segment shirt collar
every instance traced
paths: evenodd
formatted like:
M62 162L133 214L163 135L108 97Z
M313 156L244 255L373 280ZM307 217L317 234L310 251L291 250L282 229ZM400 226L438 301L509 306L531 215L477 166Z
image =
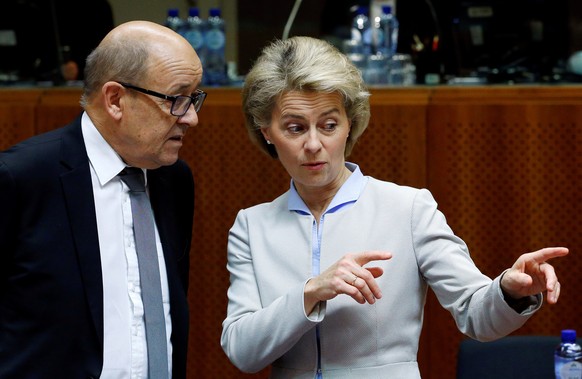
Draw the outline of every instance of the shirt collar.
M101 186L103 186L116 177L119 172L127 166L123 160L107 142L99 132L86 112L82 116L81 123L82 131L87 153L90 163L93 168Z
M352 173L341 187L332 200L326 211L324 213L332 212L340 208L344 205L348 203L357 201L367 181L360 169L358 165L350 162L346 162L345 165ZM288 200L288 209L292 211L298 211L303 213L310 214L310 211L298 193L294 185L293 179L291 179L289 199Z

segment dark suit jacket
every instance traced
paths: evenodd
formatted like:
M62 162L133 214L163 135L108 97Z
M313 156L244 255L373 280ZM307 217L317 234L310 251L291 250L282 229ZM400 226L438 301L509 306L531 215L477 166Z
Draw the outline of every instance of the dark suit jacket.
M96 378L100 376L103 362L103 293L99 245L89 163L78 119L66 127L31 138L0 154L0 378ZM187 289L194 204L194 185L191 171L182 160L175 164L148 172L151 201L162 242L168 275L172 324L173 364L173 378L180 379L186 376L188 321Z

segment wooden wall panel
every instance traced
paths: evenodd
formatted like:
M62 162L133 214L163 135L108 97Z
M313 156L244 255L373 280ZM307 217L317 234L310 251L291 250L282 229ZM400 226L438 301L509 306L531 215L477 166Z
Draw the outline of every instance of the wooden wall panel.
M517 334L559 335L560 329L569 327L581 330L582 297L576 280L582 268L582 260L576 256L582 247L582 237L580 227L582 210L580 186L582 179L582 146L581 142L582 96L568 88L553 89L513 88L460 89L441 89L434 94L428 114L428 183L453 229L468 243L473 259L483 272L492 277L496 276L511 265L520 254L547 246L568 246L573 253L567 258L554 261L563 287L561 301L555 306L545 305ZM437 378L454 378L454 357L461 337L448 313L435 306L427 326L430 330L429 358Z
M4 150L18 142L34 135L35 129L36 116L35 111L42 92L38 90L30 89L31 90L9 91L0 91L0 150Z
M370 98L371 108L371 118L368 128L361 137L348 160L359 164L364 174L373 176L379 179L395 182L399 184L420 187L426 186L426 112L429 99L430 91L426 89L398 88L386 88L384 89L372 89Z
M79 88L54 88L44 92L37 108L37 119L36 132L40 133L48 131L70 123L76 117L80 115L82 110L79 101L82 90Z
M572 248L571 256L556 263L563 286L561 302L554 306L544 306L518 334L558 334L562 327L581 328L580 315L581 294L575 280L582 262L575 253L582 248L580 226L581 211L579 185L582 174L581 149L582 92L579 86L514 87L445 87L373 88L371 100L372 120L348 159L359 164L365 174L402 184L430 188L453 229L466 240L477 264L487 275L494 276L513 262L520 253L548 245L564 245ZM240 106L240 89L208 88L209 95L199 115L200 124L188 131L181 154L193 170L196 183L196 206L190 275L191 330L188 370L191 378L268 378L268 369L253 375L242 374L229 362L219 346L221 324L226 312L228 280L226 265L227 234L239 209L272 199L288 189L289 179L279 162L259 152L248 140ZM0 90L0 150L31 135L63 126L79 114L80 88L63 89ZM457 330L452 319L431 294L427 302L424 327L420 345L419 362L423 379L453 379L458 343L463 337Z
M181 152L182 157L190 164L194 174L196 186L196 195L193 244L190 282L191 326L189 356L189 372L191 378L267 378L267 371L254 375L243 375L230 363L220 347L221 324L226 314L227 301L226 296L229 280L226 264L227 235L239 209L272 199L288 187L288 182L277 162L257 150L248 140L241 110L239 93L232 91L224 93L211 90L199 115L199 125L188 131L185 144Z

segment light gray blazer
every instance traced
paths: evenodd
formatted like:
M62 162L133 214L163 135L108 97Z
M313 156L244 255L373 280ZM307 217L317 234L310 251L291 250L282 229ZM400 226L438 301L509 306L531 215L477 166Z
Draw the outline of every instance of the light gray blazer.
M428 285L432 288L442 306L450 311L462 333L482 341L499 338L519 328L541 305L541 295L536 303L520 315L506 304L500 289L499 277L492 281L477 269L470 257L465 243L453 233L429 191L410 188L370 178L361 196L353 206L325 216L321 250L321 272L347 253L369 250L386 250L393 253L393 258L384 262L370 262L382 267L385 273L377 279L384 296L374 304L360 305L350 297L342 294L323 304L309 316L305 314L303 304L303 287L311 275L311 236L313 217L287 210L288 192L273 201L240 211L229 233L227 267L230 273L227 316L223 323L221 345L231 362L244 372L256 372L271 364L273 378L314 378L317 366L316 324L320 330L321 365L324 378L420 378L417 360L417 352Z

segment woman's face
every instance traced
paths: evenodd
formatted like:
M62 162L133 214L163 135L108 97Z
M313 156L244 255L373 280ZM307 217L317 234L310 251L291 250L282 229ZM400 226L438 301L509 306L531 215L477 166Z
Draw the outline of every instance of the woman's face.
M263 136L275 146L279 159L284 167L292 178L299 192L313 190L336 190L344 182L342 177L345 164L344 153L347 139L350 131L350 124L345 111L341 95L337 93L330 93L300 92L293 91L284 94L277 102L272 114L271 126L261 129Z

